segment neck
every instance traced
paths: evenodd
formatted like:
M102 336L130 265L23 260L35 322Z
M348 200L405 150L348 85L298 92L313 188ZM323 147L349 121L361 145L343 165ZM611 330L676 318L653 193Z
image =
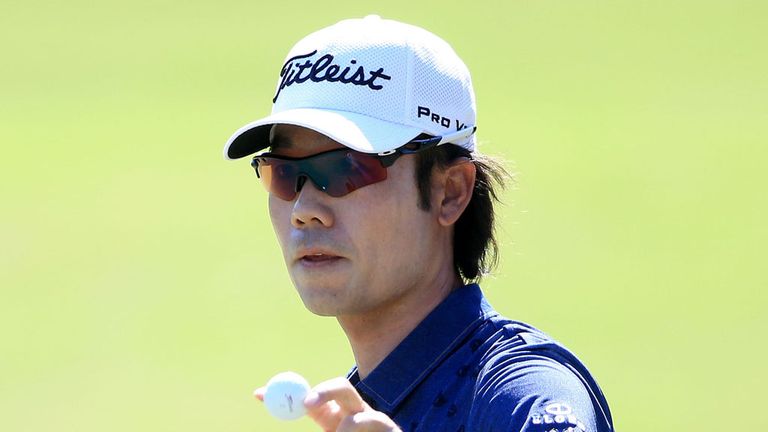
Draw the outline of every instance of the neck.
M338 316L337 318L348 339L354 355L359 375L361 379L365 378L408 335L415 329L418 324L454 290L462 286L461 280L451 271L449 277L436 278L432 283L413 287L404 295L391 303L378 309L359 314Z

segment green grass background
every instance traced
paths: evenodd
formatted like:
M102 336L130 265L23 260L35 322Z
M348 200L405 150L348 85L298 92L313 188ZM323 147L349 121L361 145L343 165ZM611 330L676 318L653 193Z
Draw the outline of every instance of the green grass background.
M743 0L615 1L526 0L459 3L429 1L339 2L176 1L2 1L0 13L0 431L315 431L307 419L289 425L273 420L249 394L277 371L298 370L314 383L344 373L353 361L345 339L333 319L316 317L304 310L288 279L266 213L266 197L246 161L224 162L221 145L240 125L268 113L279 67L292 44L307 33L346 18L375 13L423 26L448 40L471 68L477 93L482 151L506 158L520 176L501 210L502 261L497 273L482 284L494 305L508 316L531 322L567 344L589 365L609 398L617 427L625 431L744 430L768 426L763 410L768 373L766 299L768 84L768 2Z

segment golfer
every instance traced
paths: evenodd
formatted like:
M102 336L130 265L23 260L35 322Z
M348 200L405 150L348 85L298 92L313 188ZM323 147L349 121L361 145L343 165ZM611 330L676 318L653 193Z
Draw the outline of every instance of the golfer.
M475 97L468 68L446 42L424 29L375 16L343 21L306 36L293 47L282 65L274 65L279 74L270 116L242 127L228 141L223 152L228 160L254 155L251 164L269 193L269 212L291 279L306 308L317 315L335 316L349 340L356 364L346 377L331 379L314 387L304 402L312 419L325 431L613 431L611 415L604 394L585 366L567 349L534 327L502 317L486 300L477 282L493 263L496 255L493 206L504 169L477 151Z

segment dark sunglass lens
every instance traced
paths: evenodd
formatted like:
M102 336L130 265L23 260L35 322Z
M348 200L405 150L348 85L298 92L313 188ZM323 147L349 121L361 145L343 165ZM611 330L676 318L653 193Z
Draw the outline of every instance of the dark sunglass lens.
M270 159L262 158L259 163L257 169L262 183L269 192L284 200L292 200L296 194L296 186L297 170L293 163L289 161L283 161L275 159Z
M352 192L362 187L387 179L387 172L379 160L374 156L362 153L348 151L346 152L339 152L338 157L329 167L330 182L326 191L330 196L336 197L340 197Z
M331 151L301 159L288 160L271 157L257 157L253 163L261 181L268 192L284 200L293 200L297 194L297 183L300 177L310 181L319 189L334 197L340 197L365 186L385 180L387 176L387 170L376 156L343 149L344 150Z

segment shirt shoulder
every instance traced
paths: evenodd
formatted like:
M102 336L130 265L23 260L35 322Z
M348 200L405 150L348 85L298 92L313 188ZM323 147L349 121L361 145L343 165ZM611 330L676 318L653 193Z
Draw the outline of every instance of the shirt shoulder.
M564 347L536 328L523 323L498 318L486 323L491 326L493 335L486 340L483 355L480 362L466 431L580 432L585 431L600 432L612 430L610 416L599 388L580 361Z

